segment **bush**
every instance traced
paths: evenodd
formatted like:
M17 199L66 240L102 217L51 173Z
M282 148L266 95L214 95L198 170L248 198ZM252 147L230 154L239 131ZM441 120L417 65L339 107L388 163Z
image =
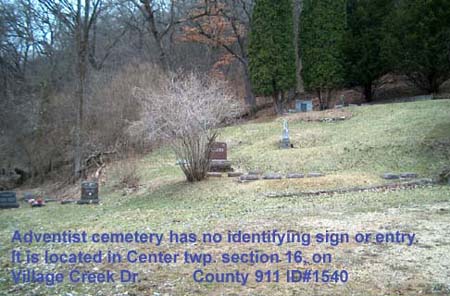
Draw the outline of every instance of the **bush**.
M159 88L136 88L134 94L140 101L142 105L142 118L131 126L131 132L141 134L144 130L151 139L165 140L173 150L188 181L192 182L203 180L206 176L210 165L209 152L212 144L218 135L218 127L235 118L239 115L242 108L225 82L218 81L211 78L203 77L193 73L185 74L176 74L172 73L161 79Z

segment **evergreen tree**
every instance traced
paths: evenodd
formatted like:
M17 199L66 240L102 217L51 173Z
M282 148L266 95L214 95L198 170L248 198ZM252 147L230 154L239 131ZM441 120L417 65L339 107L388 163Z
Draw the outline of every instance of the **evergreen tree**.
M371 102L377 86L377 80L382 76L387 73L387 65L381 57L381 44L384 37L383 30L383 24L386 17L393 7L393 0L351 0L348 2L347 17L347 32L345 38L344 48L347 85L351 87L361 87L366 101Z
M274 102L277 113L283 112L283 104L285 100L285 92L295 87L296 81L295 47L294 42L292 0L257 0L252 15L251 30L249 38L249 67L251 78L255 91L258 95L269 96L273 97Z
M302 75L307 90L316 92L320 101L320 108L324 109L328 108L328 104L332 91L342 85L344 81L343 50L342 48L345 31L346 15L346 0L304 0L300 23L300 36L299 40L300 44L300 52L303 64Z
M393 70L398 73L407 75L411 82L421 89L430 93L438 93L441 85L450 78L450 1L446 0L400 0L396 9L392 11L385 26L386 36L383 46L383 52L384 56L391 65Z

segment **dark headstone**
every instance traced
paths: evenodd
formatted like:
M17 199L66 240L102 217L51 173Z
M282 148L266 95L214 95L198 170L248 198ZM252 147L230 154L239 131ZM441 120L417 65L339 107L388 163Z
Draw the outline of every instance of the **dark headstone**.
M273 173L269 173L265 175L264 174L263 179L268 180L273 180L282 179L282 175L281 174Z
M413 179L418 177L418 174L409 172L405 172L407 173L402 173L400 174L400 178L405 179Z
M14 192L0 192L0 209L14 208L18 208L19 206L18 201L17 203L16 193Z
M213 160L227 160L227 144L223 142L213 142L210 151L209 158Z
M214 159L210 161L210 166L209 171L212 172L228 172L233 170L231 161L226 160L222 160Z
M397 174L391 173L384 173L382 176L382 178L389 180L398 179L401 177Z
M290 173L285 176L289 179L293 179L304 178L304 174L298 173Z
M98 190L98 183L96 182L82 182L81 187L81 199L76 203L81 204L90 204L95 203L93 204L99 203Z
M316 172L310 172L312 173L308 173L307 176L309 178L321 177L325 175L324 174Z

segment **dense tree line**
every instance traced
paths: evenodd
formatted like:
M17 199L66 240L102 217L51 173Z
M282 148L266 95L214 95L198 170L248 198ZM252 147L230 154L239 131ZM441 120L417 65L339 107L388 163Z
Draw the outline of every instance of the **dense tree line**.
M382 82L381 78L388 73L405 75L416 87L430 93L438 93L441 85L450 78L449 46L450 42L450 2L442 0L303 0L299 23L298 52L302 65L301 77L307 90L316 94L320 102L320 108L327 109L333 91L343 87L359 88L367 102L371 101L377 88ZM269 15L275 15L285 1L278 1L269 5L264 1L257 1L252 22L250 48L258 49L250 51L250 62L260 63L260 67L251 67L254 85L264 83L255 89L259 94L268 95L276 80L290 80L292 74L281 72L275 68L270 70L270 62L282 67L277 59L288 55L294 46L291 38L285 38L283 45L270 46L270 42L277 40L271 36L278 26L289 27L280 36L293 33L286 21L290 19L289 13L278 14L278 19L270 19ZM267 72L278 77L267 82ZM260 9L266 12L261 14Z
M328 108L334 91L346 87L359 89L367 101L371 101L387 73L404 75L415 86L430 93L438 93L441 85L450 78L450 2L446 0L173 0L0 0L0 121L2 128L0 136L13 138L21 153L27 155L27 166L40 176L70 161L74 177L79 177L87 165L86 160L102 151L115 151L124 146L141 146L125 136L128 122L139 116L139 106L129 98L133 86L145 86L146 80L170 71L194 71L229 80L240 90L250 112L256 110L255 96L272 96L277 113L282 113L292 90L312 92L319 98L321 109Z

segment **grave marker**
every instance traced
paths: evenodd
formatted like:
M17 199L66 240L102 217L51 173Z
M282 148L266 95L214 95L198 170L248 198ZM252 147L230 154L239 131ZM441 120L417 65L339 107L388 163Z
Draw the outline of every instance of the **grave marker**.
M213 142L211 146L209 157L212 160L227 160L227 144L223 142Z
M295 105L296 112L309 112L313 110L313 106L312 101L310 101L296 100Z
M0 192L0 209L17 208L19 207L19 205L17 201L16 193L14 192Z
M227 144L223 142L214 142L211 146L209 155L210 163L210 167L209 171L212 172L228 172L233 170L231 167L231 161L227 161Z
M290 143L289 132L288 124L287 120L284 120L283 123L283 128L281 144L280 147L286 149L291 147Z
M86 181L81 183L81 199L76 203L81 204L93 204L91 203L97 204L99 203L98 190L98 183L96 182L90 182Z

